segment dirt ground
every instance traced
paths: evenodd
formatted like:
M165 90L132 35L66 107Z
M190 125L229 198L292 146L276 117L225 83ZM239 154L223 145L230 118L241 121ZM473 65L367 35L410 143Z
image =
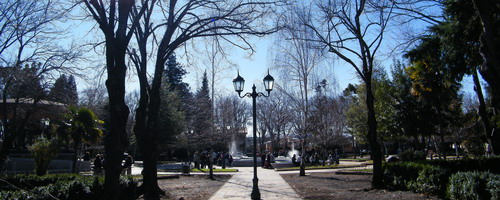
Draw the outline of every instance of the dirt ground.
M305 199L324 200L329 200L338 199L347 200L351 199L356 200L364 199L383 200L421 200L425 199L434 200L439 198L422 194L406 191L370 190L371 184L371 175L337 175L333 173L312 173L304 177L299 177L298 174L283 174L281 175L294 189L299 195Z
M179 178L158 180L158 182L160 187L168 194L160 199L165 200L178 200L182 198L185 200L205 200L210 198L232 175L214 175L215 180L210 180L207 175L192 175L190 176L180 176Z

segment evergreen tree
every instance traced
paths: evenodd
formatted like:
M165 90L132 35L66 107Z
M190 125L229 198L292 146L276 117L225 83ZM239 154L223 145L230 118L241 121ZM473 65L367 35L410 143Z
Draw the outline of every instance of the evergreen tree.
M166 67L164 71L165 82L169 83L170 90L178 90L182 96L186 96L186 93L189 93L189 86L187 83L183 82L183 78L187 73L186 71L181 64L177 62L176 57L176 56L173 52L168 58L166 63Z
M67 79L65 74L62 74L55 82L53 86L50 90L49 96L49 100L62 103L66 102L66 95L65 84L67 83Z
M185 114L182 108L182 103L180 95L175 90L173 91L170 90L171 86L168 82L162 86L161 95L161 105L159 113L159 140L160 140L159 144L160 151L165 150L173 144L177 142L176 140L176 136L182 133L185 129Z
M193 138L198 145L196 146L203 148L210 148L210 132L212 129L212 120L211 122L212 114L212 105L210 96L210 92L208 82L207 73L205 72L203 76L201 88L196 93L194 102L195 102L193 110L195 114L193 117L193 130L195 134Z
M78 101L78 94L77 87L75 79L73 75L70 75L67 81L67 85L66 83L67 88L66 89L68 93L67 94L68 98L68 102L66 102L70 105L77 105Z
M177 62L175 54L173 52L168 58L166 63L166 67L164 71L164 81L165 85L169 85L165 88L162 88L162 97L167 97L171 93L175 93L175 98L179 98L179 104L176 106L180 106L183 113L184 121L185 121L183 129L192 130L193 112L192 103L193 105L193 96L190 90L189 84L184 82L183 78L187 73L181 64ZM167 89L168 91L164 90Z
M55 82L53 87L51 89L49 95L49 100L62 103L69 105L75 106L77 104L78 100L78 96L76 83L74 78L71 74L68 78L66 75L62 74Z

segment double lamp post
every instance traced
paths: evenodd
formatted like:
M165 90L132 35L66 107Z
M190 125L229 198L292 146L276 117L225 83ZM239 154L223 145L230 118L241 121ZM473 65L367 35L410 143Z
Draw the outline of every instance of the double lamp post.
M253 83L252 91L251 93L247 93L242 96L241 93L243 91L245 80L239 75L239 71L237 77L233 81L235 91L238 92L239 97L242 98L247 97L252 98L253 114L253 158L254 164L253 168L254 168L253 186L251 195L251 199L260 199L261 195L258 187L257 168L257 163L256 148L257 144L256 137L257 139L256 132L257 128L256 127L256 98L261 96L268 97L273 88L274 82L274 78L270 75L268 70L268 74L263 80L263 81L267 95L260 92L256 92L256 87Z

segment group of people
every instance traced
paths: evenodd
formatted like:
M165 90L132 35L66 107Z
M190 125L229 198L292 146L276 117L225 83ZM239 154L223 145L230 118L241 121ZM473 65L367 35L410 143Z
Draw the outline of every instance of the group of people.
M99 175L100 174L104 172L103 167L105 163L106 159L104 155L97 154L94 159L93 162L94 167L93 169L95 174ZM131 155L127 155L124 160L122 167L122 171L121 174L124 175L131 175L132 170L133 158Z
M193 156L194 168L199 169L204 169L209 166L210 162L217 165L222 166L223 169L227 166L232 166L233 160L234 162L232 155L228 153L224 152L214 152L216 151L211 152L211 153L206 150L204 150L200 153L199 154L197 150Z
M262 153L261 155L261 159L262 167L267 169L271 169L273 168L271 164L275 162L275 158L274 154L270 153L272 152L268 152L266 153Z
M321 165L320 160L323 160L320 154L316 153L315 153L311 155L306 155L304 158L300 155L297 157L295 153L292 157L292 162L295 166L299 166L302 161L302 159L304 159L304 162L310 164L311 166L314 165ZM339 161L340 157L337 150L333 153L330 153L327 158L326 162L330 165L335 164L339 164Z

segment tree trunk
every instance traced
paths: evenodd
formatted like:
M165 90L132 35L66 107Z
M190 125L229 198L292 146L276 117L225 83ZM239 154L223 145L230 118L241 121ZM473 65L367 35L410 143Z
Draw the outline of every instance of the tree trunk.
M305 138L304 138L302 142L302 146L301 155L302 153L301 157L300 168L299 176L306 176L305 171L305 141L306 143Z
M77 170L78 156L78 152L79 142L75 141L74 142L74 151L73 160L72 173L78 173L79 170Z
M214 162L216 159L217 158L213 157L214 154L213 149L213 147L210 152L209 167L209 178L212 180L214 180L213 170L213 166Z
M375 115L374 100L372 89L371 78L366 80L365 79L366 89L366 102L368 110L368 141L370 145L371 149L372 156L373 162L373 168L372 185L374 188L378 188L382 187L382 180L383 176L382 165L382 156L381 147L378 141L377 136L377 123Z
M485 129L485 134L487 141L490 146L492 146L492 139L491 134L493 133L493 129L490 123L486 108L486 105L482 91L482 88L479 79L478 75L477 70L474 70L473 75L474 86L474 90L476 93L478 98L479 104L478 112L481 118L481 120ZM492 154L495 155L495 152L492 147Z
M481 46L480 49L480 53L483 58L483 63L480 70L482 76L488 83L492 90L491 97L491 103L494 111L493 114L495 116L500 114L500 52L496 36L498 31L494 23L495 19L494 17L498 10L497 1L493 0L481 0L483 1L473 0L474 7L479 16L483 26L483 31L480 37ZM500 132L497 127L493 127L491 134L492 142L493 152L500 152Z
M6 104L7 99L6 88L4 88L3 95L3 104L2 109L3 115L2 123L4 127L4 134L2 146L0 150L0 171L4 170L3 168L8 155L12 147L13 143L18 135L19 132L24 131L24 127L26 123L31 116L32 110L26 112L24 118L18 126L17 122L17 109L19 101L19 98L16 99L16 103L11 107L12 113L10 123L8 119L9 113L8 115L7 102Z
M145 199L159 199L160 194L165 194L159 187L157 181L157 165L158 153L157 146L158 148L157 137L157 124L160 101L159 91L153 95L151 90L147 90L147 80L144 73L139 76L140 80L140 93L141 91L139 105L136 111L136 123L134 127L134 131L143 157L143 183L141 187L143 190Z
M119 199L120 194L119 185L119 179L122 169L122 165L123 155L128 145L128 139L126 131L127 123L128 121L129 109L124 100L125 94L125 76L126 72L125 57L125 48L121 49L122 52L115 55L112 47L108 47L107 43L107 54L112 54L114 55L106 55L114 60L110 62L116 62L113 67L108 67L108 77L106 84L108 90L110 115L109 124L109 131L104 140L105 144L106 162L104 166L105 170L105 176L104 189L105 199Z

